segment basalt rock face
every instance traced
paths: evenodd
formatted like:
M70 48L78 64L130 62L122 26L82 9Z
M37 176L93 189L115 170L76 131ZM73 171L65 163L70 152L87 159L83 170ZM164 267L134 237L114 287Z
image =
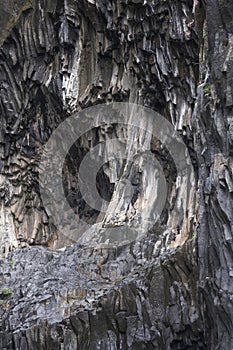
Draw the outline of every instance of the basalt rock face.
M231 5L227 0L217 4L213 1L207 1L207 27L209 48L207 58L206 67L203 71L203 81L199 84L196 111L194 115L195 133L195 143L200 165L199 169L200 189L200 195L197 236L198 235L199 286L205 324L205 331L209 338L209 348L232 348L232 268L233 264L232 257L232 177L232 132L233 100L232 39L233 29Z
M210 0L206 3L199 1L93 1L89 0L44 1L3 1L0 6L0 64L1 94L0 98L1 126L0 192L1 202L0 226L1 250L1 316L0 349L226 349L233 348L232 299L233 286L232 241L233 224L232 201L232 171L233 139L232 108L233 104L232 79L233 31L231 2ZM74 113L99 103L127 102L140 104L162 114L174 126L187 148L194 172L192 179L193 190L186 199L185 184L180 179L170 156L157 140L149 140L150 149L162 164L168 186L166 205L160 219L145 235L144 239L109 249L98 246L91 247L83 241L74 243L56 229L43 205L38 182L39 163L43 146L60 123ZM121 162L114 158L98 173L97 186L100 194L105 200L116 203L115 208L120 208L119 214L107 223L114 226L131 220L131 215L146 213L146 201L141 199L146 191L150 192L151 181L140 182L139 177L149 179L154 169L132 167L127 178ZM124 138L117 125L97 128L78 140L68 155L64 170L64 186L69 202L89 224L101 223L102 217L82 200L77 182L77 165L94 145L116 135L120 144ZM128 184L119 192L118 185L124 177L134 186L135 196L129 205L121 205L126 202ZM179 219L173 212L175 200L181 205ZM64 251L55 249L71 244ZM123 135L130 131L126 128Z
M38 165L42 145L46 142L54 129L67 117L74 112L99 103L115 101L122 101L142 104L159 112L172 122L190 145L190 151L195 162L195 154L192 150L191 119L199 73L198 69L199 41L195 27L194 13L197 5L184 2L174 4L173 2L143 4L143 3L67 1L63 2L29 2L12 4L15 14L3 27L1 57L1 71L2 83L1 104L3 125L1 142L2 162L1 190L3 202L2 213L2 236L4 240L3 249L6 253L16 246L25 246L29 244L43 244L53 248L61 247L68 242L55 232L43 207L38 191ZM107 130L97 130L94 134L80 141L78 157L82 157L91 145L95 144L97 131L99 142L108 135ZM77 206L82 207L83 215L92 218L96 215L77 198ZM67 175L67 194L75 188L75 176ZM110 168L108 178L113 185L116 181L116 174ZM181 223L173 222L171 229L175 229ZM160 149L155 146L153 151L159 153ZM5 38L8 29L11 33ZM9 13L11 9L5 6Z

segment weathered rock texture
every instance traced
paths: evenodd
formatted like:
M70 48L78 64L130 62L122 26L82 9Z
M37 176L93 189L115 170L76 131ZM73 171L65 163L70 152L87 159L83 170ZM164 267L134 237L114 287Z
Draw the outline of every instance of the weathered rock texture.
M233 309L232 305L233 279L232 247L233 219L232 191L233 121L232 117L233 97L232 87L233 71L233 7L230 0L187 1L129 1L74 0L54 1L21 1L0 2L0 89L1 133L0 190L1 288L1 316L0 349L208 349L233 349ZM38 183L38 168L42 147L59 124L73 113L93 105L113 101L122 101L142 104L164 115L181 135L188 148L196 175L195 192L189 209L183 207L183 219L178 223L172 215L173 202L183 197L184 193L169 155L158 144L152 144L151 149L163 164L169 189L166 207L160 220L142 241L111 249L93 248L77 243L63 251L52 250L71 243L51 223L41 201ZM78 142L69 155L64 170L67 195L77 190L75 166L71 159L81 160L92 145L109 136L109 129L102 129ZM98 185L101 195L107 200L111 199L117 179L110 166L99 174ZM75 198L71 197L70 202L89 223L95 223L99 213L88 208L78 194ZM137 196L142 190L137 182Z
M1 65L2 87L2 112L4 121L2 135L2 157L3 163L1 186L5 204L2 209L3 223L2 229L4 240L3 248L6 252L18 244L22 246L33 243L44 244L54 248L64 244L61 238L56 236L45 212L41 210L42 204L38 194L38 163L41 152L41 145L47 141L53 129L71 113L97 103L113 101L123 101L140 103L161 113L174 123L179 131L185 134L188 142L192 144L190 133L192 112L195 100L195 88L198 81L198 38L195 31L193 4L189 3L138 4L112 3L97 3L73 1L62 4L58 2L25 3L15 10L18 15L16 23L11 19L6 26L14 25L7 39L3 36ZM89 146L84 138L75 153L76 158L82 158ZM109 134L105 130L99 130L97 141L95 133L89 136L88 144L92 144ZM67 191L71 192L75 186L75 178L67 174ZM88 207L83 210L85 216L93 217L94 213ZM111 170L109 177L114 184L116 176ZM8 246L6 236L10 237ZM156 145L151 148L156 152ZM78 205L83 208L83 203ZM17 238L17 244L13 238Z

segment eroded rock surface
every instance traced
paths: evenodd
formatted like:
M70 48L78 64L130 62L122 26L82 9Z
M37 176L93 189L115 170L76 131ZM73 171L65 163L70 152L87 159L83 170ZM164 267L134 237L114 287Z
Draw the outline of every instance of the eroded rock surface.
M0 196L1 282L1 316L0 349L229 349L233 348L232 271L232 219L232 147L233 143L232 98L233 10L230 0L187 1L93 1L89 0L43 1L1 1L0 47L0 100L1 122ZM172 123L187 147L195 174L193 181L195 190L189 202L182 201L185 192L170 156L157 140L150 140L150 149L163 166L169 191L161 220L154 225L143 240L110 249L90 247L83 242L76 243L62 251L53 250L73 243L52 225L41 200L38 182L39 162L43 146L60 123L74 113L91 106L107 102L128 102L140 104L162 114ZM123 165L114 158L111 164L106 164L99 174L97 186L103 198L115 204L114 211L119 214L119 220L130 220L133 208L140 213L146 213L146 204L134 206L141 193L151 190L151 182L141 187L140 177L148 178L153 171L150 167L142 171L134 166L126 179L136 187L133 203L127 203L125 188L119 188L120 180L126 176L120 170ZM107 126L99 128L79 139L69 153L64 167L65 189L69 202L89 223L94 224L103 218L84 203L78 192L77 165L94 145L116 135L120 143L128 131ZM172 212L174 201L180 203L181 220ZM116 224L116 218L106 215L107 225Z
M24 2L21 8L18 3L17 20L9 36L3 39L1 51L1 71L2 83L1 87L2 129L1 147L2 157L1 183L2 203L2 226L1 231L4 238L3 250L7 252L13 247L31 244L44 244L54 248L64 246L67 242L58 235L51 226L38 193L38 165L42 147L59 123L74 112L95 104L114 101L123 101L142 104L159 112L175 125L177 130L186 135L188 142L192 144L191 127L191 117L196 95L195 87L198 81L198 39L194 23L193 4L184 2L142 3L70 1L62 3L56 2ZM99 136L96 141L96 133L80 141L79 148L79 157L97 142L109 135L106 130L97 130ZM67 175L67 190L72 191L75 181L75 176ZM117 182L113 169L108 174L109 180L113 185ZM84 208L84 215L93 217L92 211ZM152 145L152 150L159 153L160 149ZM174 222L173 225L175 230L178 224Z

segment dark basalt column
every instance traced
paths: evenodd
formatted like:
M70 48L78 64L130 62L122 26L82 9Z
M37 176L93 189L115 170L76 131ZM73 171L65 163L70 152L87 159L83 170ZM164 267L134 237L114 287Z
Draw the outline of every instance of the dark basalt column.
M0 8L0 112L1 123L0 144L0 317L0 349L89 349L159 349L233 349L233 261L232 245L233 223L232 179L233 159L233 6L230 0L189 1L119 0L50 0L28 1L1 1ZM108 249L72 242L52 224L41 199L38 177L42 148L58 125L72 114L91 106L111 102L127 102L140 104L160 113L172 123L187 147L195 173L194 190L190 195L188 208L182 204L183 219L179 224L172 210L175 199L183 203L184 185L180 183L171 157L157 140L151 140L151 151L160 160L168 183L168 196L160 222L154 225L143 240ZM114 134L122 141L117 125L96 129L77 141L68 154L64 168L64 187L69 203L93 226L99 218L99 211L93 211L81 198L76 180L78 166L91 147ZM97 183L98 191L105 200L120 202L120 193L114 192L116 173L122 177L120 169L107 164L98 172ZM131 204L138 212L147 210L145 203L139 200L144 190L140 182L140 171L133 169L128 178L136 190ZM127 208L120 219L130 220L130 212ZM150 168L142 170L145 176L151 172Z

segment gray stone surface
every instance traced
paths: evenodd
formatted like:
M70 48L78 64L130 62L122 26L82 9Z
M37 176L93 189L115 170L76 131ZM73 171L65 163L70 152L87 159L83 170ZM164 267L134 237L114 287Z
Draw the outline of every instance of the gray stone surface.
M233 270L232 237L233 229L232 180L233 132L232 110L233 105L232 70L233 41L232 4L230 0L186 1L122 1L86 0L40 1L2 1L0 5L0 116L1 120L0 153L0 238L1 242L0 285L0 349L43 349L165 349L233 349L233 312L232 308ZM155 140L151 148L166 170L169 193L165 209L159 223L150 230L142 241L111 249L91 248L83 242L73 244L52 225L41 200L38 185L38 168L42 147L56 127L72 113L93 105L112 101L122 101L142 104L164 115L181 135L189 150L196 176L196 189L189 210L183 212L183 221L178 225L172 212L173 200L181 200L184 194L171 159ZM114 172L110 168L101 174L98 183L102 196L110 201L113 191L110 179ZM71 197L70 201L89 223L95 223L100 213L90 210L80 198ZM71 151L65 170L67 191L72 190L76 177L75 168L68 169L72 159ZM78 163L90 147L84 138L73 148ZM97 139L95 133L89 137L90 145L109 134L107 130L98 130ZM55 250L67 245L66 250Z

